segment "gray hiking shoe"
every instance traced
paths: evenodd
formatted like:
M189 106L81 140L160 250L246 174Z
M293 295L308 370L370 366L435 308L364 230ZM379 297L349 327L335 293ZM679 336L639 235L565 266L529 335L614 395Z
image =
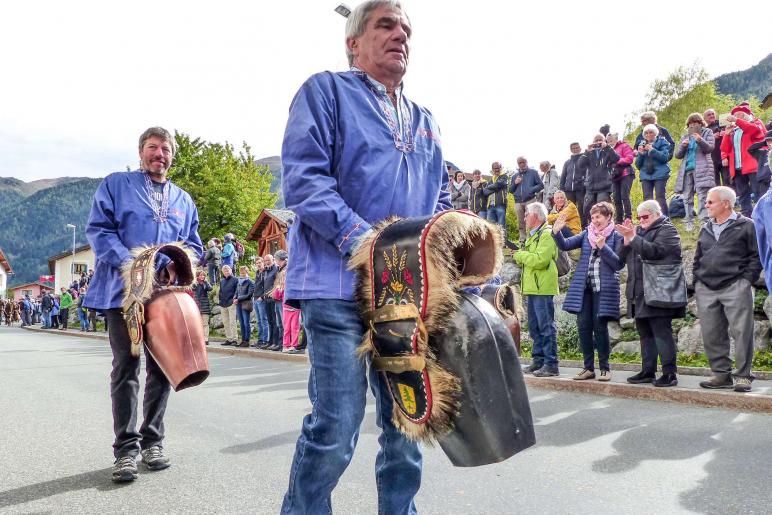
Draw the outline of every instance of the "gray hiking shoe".
M545 365L538 370L533 373L534 376L539 377L551 377L558 376L559 372L558 367Z
M162 446L157 445L141 451L142 461L147 467L149 470L154 471L166 469L170 466L170 461L163 453Z
M116 460L113 467L111 480L114 482L130 482L135 480L138 476L138 471L136 463L136 458L132 456L125 456Z

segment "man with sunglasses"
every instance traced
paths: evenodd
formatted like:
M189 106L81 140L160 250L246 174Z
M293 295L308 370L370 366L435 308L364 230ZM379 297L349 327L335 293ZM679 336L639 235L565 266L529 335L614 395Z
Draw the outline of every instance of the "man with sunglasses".
M407 69L412 31L411 23L399 3L385 0L369 0L355 7L347 19L345 44L350 71L316 73L302 85L291 105L282 148L284 205L298 216L289 235L291 253L286 272L285 299L300 301L311 366L309 392L313 412L305 417L292 464L288 488L281 514L332 513L331 494L352 458L365 412L368 379L377 404L376 422L382 430L381 449L377 457L378 513L416 513L414 499L421 482L422 456L417 443L406 438L392 423L393 403L385 379L356 354L365 332L354 296L356 275L346 266L358 243L374 226L392 216L407 217L429 216L452 207L447 189L448 178L438 126L430 112L407 98L402 81Z
M737 213L733 209L736 198L735 191L725 185L709 189L706 204L710 219L701 229L694 259L694 285L704 347L714 376L700 383L700 387L712 389L726 388L741 392L749 392L753 378L751 371L754 341L753 296L752 286L758 279L761 271L754 224L752 220ZM734 338L736 371L733 375L729 335L730 329Z

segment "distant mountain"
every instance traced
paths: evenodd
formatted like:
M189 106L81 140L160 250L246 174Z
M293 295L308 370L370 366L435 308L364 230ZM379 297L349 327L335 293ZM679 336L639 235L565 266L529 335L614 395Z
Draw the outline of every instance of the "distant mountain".
M4 191L14 191L18 193L23 197L29 196L39 191L64 184L81 181L87 178L83 177L64 177L49 179L44 179L27 182L11 177L0 177L0 193ZM0 196L0 201L3 199Z
M756 65L744 70L725 74L714 79L718 90L721 93L730 95L739 100L746 100L752 95L762 101L766 95L772 91L772 54L770 54Z
M11 277L11 285L34 281L41 275L48 274L47 258L72 248L72 232L64 226L69 223L76 225L76 245L85 244L85 230L92 199L101 179L83 178L71 178L49 179L27 183L11 178L1 178L0 183L0 246L14 269L15 275ZM46 184L54 184L50 187L41 188Z
M273 176L273 178L270 189L271 192L281 192L281 181L282 165L280 156L271 156L255 160L255 163L259 165L268 165L269 169ZM283 197L280 193L275 205L275 208L280 209L284 208L284 202Z

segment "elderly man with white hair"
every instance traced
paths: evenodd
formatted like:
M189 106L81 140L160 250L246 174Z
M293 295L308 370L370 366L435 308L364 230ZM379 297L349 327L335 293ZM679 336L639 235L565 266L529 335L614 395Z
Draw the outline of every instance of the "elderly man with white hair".
M525 207L525 224L528 234L522 250L517 251L513 257L515 262L522 267L521 278L521 292L528 297L528 319L529 333L533 342L532 364L525 370L539 377L557 376L559 374L556 337L557 333L554 316L554 295L558 294L557 247L548 224L546 207L542 203L532 202Z
M654 272L654 276L681 266L681 245L678 231L669 219L662 214L659 203L653 200L646 200L637 207L637 216L640 224L636 227L629 221L616 225L616 230L624 237L623 246L619 253L619 258L625 261L628 271L626 289L628 316L633 317L641 339L642 371L626 379L630 383L653 383L658 387L668 387L677 385L676 347L672 327L672 319L684 317L686 301L685 282L680 283L682 291L678 288L678 282L645 278L644 268L649 267L648 273ZM656 374L658 356L662 367L662 375L657 379Z
M740 393L750 391L753 377L751 373L754 340L753 299L752 285L757 281L761 271L754 224L752 220L737 213L733 209L736 198L735 192L730 187L720 186L709 189L706 204L710 219L701 229L694 259L695 296L699 313L703 343L714 376L699 385L704 388L733 388ZM735 342L735 359L736 371L733 378L730 354L729 334L730 328Z
M414 498L421 484L422 457L419 445L398 431L392 420L393 402L386 379L356 353L366 330L354 298L356 275L347 267L351 254L373 226L393 216L408 218L427 216L451 208L447 185L448 179L438 125L430 112L407 98L402 82L409 62L412 25L398 1L370 0L355 6L346 23L345 45L350 71L316 73L303 84L291 104L282 150L284 204L298 216L289 236L292 254L286 269L284 300L300 302L311 368L308 389L312 410L304 419L296 447L281 514L332 513L331 494L352 459L365 413L368 378L377 406L374 418L382 432L375 468L379 513L416 514ZM361 510L375 512L375 507L359 506Z

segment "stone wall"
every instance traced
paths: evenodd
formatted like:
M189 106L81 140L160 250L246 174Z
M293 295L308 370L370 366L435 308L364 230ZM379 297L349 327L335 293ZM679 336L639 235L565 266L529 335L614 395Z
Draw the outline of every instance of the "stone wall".
M674 320L674 333L679 351L691 355L703 353L703 349L699 317L695 299L690 291L687 307L687 318ZM621 291L620 300L620 312L624 315L619 321L611 321L608 325L613 352L640 353L640 343L637 339L623 341L623 335L626 330L628 335L635 331L635 321L625 316L627 310L625 292L627 273L626 268L620 272ZM755 350L766 350L772 348L770 343L772 312L772 297L766 297L762 310L756 311L754 327ZM559 278L560 294L555 296L555 308L559 331L560 327L576 323L576 317L563 311L562 307L566 291L573 275L573 268L571 273ZM509 259L503 266L500 274L503 281L509 284L519 291L521 268ZM685 249L683 253L684 268L687 284L693 284L693 269L694 250ZM525 299L521 296L521 323L527 323L527 310L524 303ZM765 294L766 290L762 276L755 286L754 294L760 291ZM730 344L732 355L734 352L734 341L730 333ZM524 337L527 338L527 332L523 332Z

